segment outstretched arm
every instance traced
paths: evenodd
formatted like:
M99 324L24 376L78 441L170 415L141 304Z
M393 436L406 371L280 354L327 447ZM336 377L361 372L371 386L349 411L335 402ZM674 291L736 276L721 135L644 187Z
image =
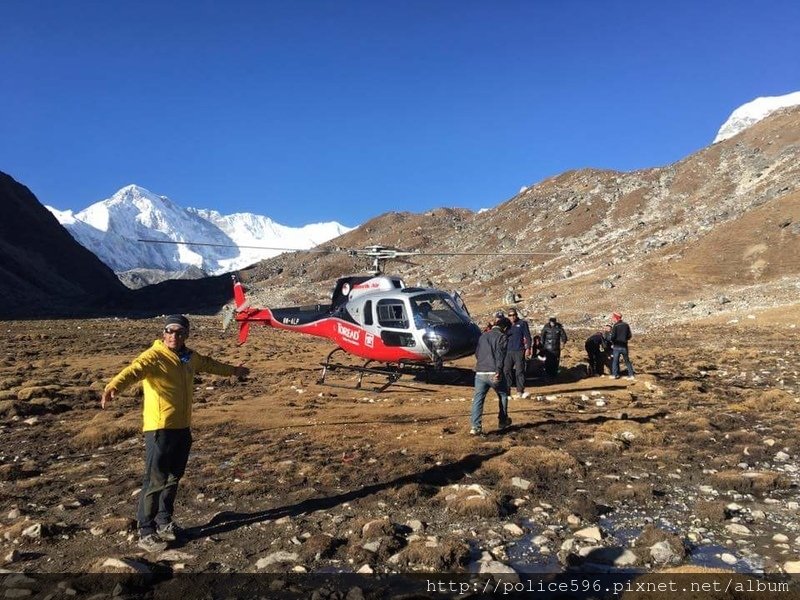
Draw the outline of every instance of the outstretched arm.
M133 362L114 377L105 387L100 399L101 409L104 409L108 402L115 399L117 394L123 391L132 384L145 378L155 361L154 356L150 351L145 351L136 358Z

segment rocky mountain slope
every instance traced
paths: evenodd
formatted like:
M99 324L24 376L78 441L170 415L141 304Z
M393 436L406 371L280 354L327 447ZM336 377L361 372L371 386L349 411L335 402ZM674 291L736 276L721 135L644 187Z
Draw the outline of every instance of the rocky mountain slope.
M40 203L28 188L15 181L11 176L0 172L0 205L4 210L0 225L0 319L61 317L72 318L96 316L146 316L171 312L214 313L229 299L231 290L230 277L224 275L193 281L169 281L137 290L130 290L121 283L113 271L88 250L76 242L49 211Z
M388 269L404 276L409 284L428 283L462 292L474 314L482 315L507 305L516 296L520 308L539 320L553 313L571 324L601 322L614 309L636 313L639 326L689 320L732 309L746 310L796 302L800 279L800 106L781 110L730 139L710 146L671 165L626 173L589 169L571 171L531 186L495 208L477 214L460 209L439 209L424 214L394 213L382 215L334 241L337 246L355 248L377 243L432 253L461 252L497 252L497 256L418 256L412 265L394 262ZM367 267L342 254L320 255L300 253L264 261L249 273L249 281L261 301L275 305L308 300L309 292L323 298L334 276ZM525 256L500 254L526 251L544 253Z
M634 327L691 320L733 310L746 311L796 302L800 276L800 106L777 111L732 138L710 146L671 165L626 173L591 169L574 170L532 185L491 210L475 213L462 209L441 208L423 214L387 213L328 243L345 249L380 244L426 252L409 263L390 263L390 270L404 276L408 284L431 284L447 289L458 289L479 319L516 299L518 307L536 322L554 313L566 324L587 326L602 322L613 309L635 314ZM87 259L86 251L57 247L52 258L39 257L42 247L54 248L65 232L28 206L4 224L2 296L8 306L51 306L55 297L68 315L85 306L80 294L102 295L110 275L108 270L81 264L72 253ZM242 274L258 301L273 306L312 302L326 297L336 276L369 268L345 253L319 254L300 252L265 260ZM116 310L152 311L169 304L218 311L230 295L227 276L212 280L173 282L167 287L146 290L108 307L107 315ZM9 191L12 179L3 178L7 204L16 210L20 194L43 209L25 187ZM495 256L463 256L458 252L497 252ZM21 240L28 244L23 251L13 245Z
M88 305L99 306L119 296L125 289L113 272L82 246L78 245L47 209L39 203L28 188L15 181L10 175L0 172L0 204L3 208L3 217L0 221L0 315L24 312L31 316L54 308L66 312L70 308Z

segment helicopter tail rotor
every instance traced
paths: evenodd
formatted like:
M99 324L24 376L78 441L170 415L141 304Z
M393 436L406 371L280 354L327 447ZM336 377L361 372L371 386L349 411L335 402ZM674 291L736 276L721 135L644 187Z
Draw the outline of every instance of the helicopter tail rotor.
M250 321L241 321L239 324L239 332L238 341L239 345L244 344L247 340L249 332L250 325Z
M234 300L235 306L237 311L241 311L247 307L247 303L243 286L241 282L237 278L235 275L232 275L233 284Z

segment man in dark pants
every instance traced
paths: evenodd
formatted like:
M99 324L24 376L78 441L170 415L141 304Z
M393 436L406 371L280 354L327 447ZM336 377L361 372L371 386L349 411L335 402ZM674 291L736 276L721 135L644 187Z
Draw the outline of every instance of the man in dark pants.
M511 324L507 318L500 316L489 331L483 333L480 338L475 352L476 358L474 392L471 410L471 424L470 435L483 435L482 422L483 409L487 393L490 388L495 390L498 396L499 403L498 426L501 431L511 425L511 420L508 416L508 390L503 372L503 368L508 342L507 332Z
M628 348L628 343L632 336L630 326L622 320L622 315L618 312L612 313L612 329L609 337L612 347L612 358L611 373L610 377L616 379L620 379L619 368L620 357L624 357L627 371L627 378L631 380L635 379L635 374L634 369L629 357Z
M528 323L524 320L520 320L516 309L508 310L508 318L511 322L511 326L508 332L508 347L504 365L504 372L509 392L516 386L517 398L528 398L530 394L525 391L525 374L526 368L525 361L531 359L531 336Z
M545 359L545 372L548 378L556 378L558 374L561 350L566 344L568 339L563 326L559 323L555 317L550 317L547 324L543 328L540 335Z
M190 429L193 391L193 380L195 372L208 372L223 376L246 377L250 370L245 367L225 364L195 352L185 346L190 330L189 320L184 315L170 315L166 320L162 340L156 340L149 349L143 352L127 367L111 380L105 388L101 398L101 408L135 382L143 381L144 398L143 429L145 436L145 467L137 514L139 534L139 547L149 552L160 552L168 546L166 542L175 540L180 531L172 519L178 484L184 473L192 442Z
M611 330L611 325L605 325L603 331L599 331L590 336L585 343L585 349L587 353L589 374L591 376L602 376L607 362L610 345L609 337Z

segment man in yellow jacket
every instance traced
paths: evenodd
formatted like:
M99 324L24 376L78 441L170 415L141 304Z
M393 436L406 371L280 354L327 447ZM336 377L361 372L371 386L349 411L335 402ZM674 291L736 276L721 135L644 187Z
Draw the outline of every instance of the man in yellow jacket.
M193 380L195 372L207 372L223 376L247 377L249 368L229 365L193 351L184 345L190 333L190 322L184 315L171 315L166 318L162 340L155 340L151 347L142 353L108 383L101 397L101 407L105 408L107 402L136 382L143 381L144 398L143 429L145 436L145 468L137 515L139 534L139 546L150 553L165 550L168 541L173 541L181 532L172 519L179 480L184 473L192 441L190 430L193 392Z

